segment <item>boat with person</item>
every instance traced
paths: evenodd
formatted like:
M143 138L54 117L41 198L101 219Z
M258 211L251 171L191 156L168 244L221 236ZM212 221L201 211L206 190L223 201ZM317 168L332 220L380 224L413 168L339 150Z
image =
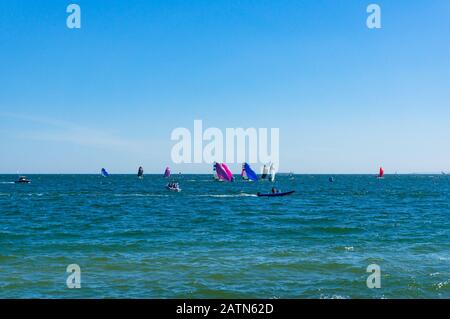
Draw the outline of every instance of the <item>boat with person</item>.
M241 175L244 180L249 181L258 181L258 176L250 166L248 163L244 163L243 165L242 163L242 170Z
M31 180L27 179L27 177L25 176L19 176L18 180L17 180L13 183L20 184L27 184L31 183Z
M278 197L287 196L292 194L296 192L293 189L292 191L284 192L278 192L266 193L262 193L258 192L257 195L259 197Z
M215 174L214 179L218 181L229 181L229 182L233 181L233 176L230 170L225 163L219 163L215 162L214 164L214 168Z
M109 175L109 174L105 168L102 168L101 171L101 175L104 177L108 177Z
M171 174L171 172L170 167L166 167L164 174L165 179L166 178L169 178Z
M171 191L177 192L181 192L181 188L180 188L178 183L176 182L171 182L166 185L166 189L170 190Z
M144 171L142 166L140 166L138 170L138 175L137 173L138 178L142 179L144 174Z
M384 171L382 167L380 167L378 176L376 177L380 179L384 178Z

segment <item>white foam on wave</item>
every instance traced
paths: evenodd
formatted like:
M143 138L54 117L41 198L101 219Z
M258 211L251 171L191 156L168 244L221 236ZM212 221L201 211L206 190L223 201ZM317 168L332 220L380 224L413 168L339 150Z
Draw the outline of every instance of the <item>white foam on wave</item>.
M167 197L170 195L156 194L114 194L115 197Z
M0 184L14 184L16 183L12 182L8 181L10 182L0 182Z
M193 195L191 196L200 197L206 197L221 198L246 197L257 197L257 195L253 194L249 194L244 193L240 194L209 194Z
M437 289L441 289L447 287L449 285L450 281L448 280L446 281L440 282L435 285Z

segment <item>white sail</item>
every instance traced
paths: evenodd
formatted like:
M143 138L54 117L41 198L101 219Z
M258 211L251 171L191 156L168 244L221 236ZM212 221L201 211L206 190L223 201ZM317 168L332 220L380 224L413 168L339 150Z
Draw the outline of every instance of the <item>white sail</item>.
M271 164L270 168L269 172L270 170L270 174L269 179L272 183L275 179L275 170L273 164Z

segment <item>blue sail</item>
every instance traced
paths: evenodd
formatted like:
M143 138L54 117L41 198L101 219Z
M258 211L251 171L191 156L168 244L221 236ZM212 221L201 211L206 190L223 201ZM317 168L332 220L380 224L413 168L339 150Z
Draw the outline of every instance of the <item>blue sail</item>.
M109 173L105 170L107 169L103 168L101 169L101 173L104 177L108 177L109 175Z
M253 171L248 163L245 163L244 166L245 171L247 176L249 180L253 181L257 181L258 179L258 178L257 174Z

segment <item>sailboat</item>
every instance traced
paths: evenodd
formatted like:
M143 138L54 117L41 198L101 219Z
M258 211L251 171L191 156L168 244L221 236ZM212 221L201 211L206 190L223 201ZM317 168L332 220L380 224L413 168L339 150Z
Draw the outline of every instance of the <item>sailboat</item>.
M108 177L109 175L109 174L104 167L103 169L102 167L101 171L101 175L104 177Z
M269 170L270 175L269 177L269 181L273 182L275 179L275 169L273 163L272 163Z
M233 179L233 177L226 164L222 163L216 163L214 164L215 174L215 179L221 181L232 181Z
M142 180L144 173L144 171L142 166L140 166L138 170L138 175L137 173L138 178L141 178Z
M384 176L384 171L382 167L380 167L378 177L376 178L383 178Z
M244 163L242 167L242 172L241 174L244 180L254 181L258 181L258 177L256 173L253 170L248 163Z
M268 173L268 169L266 165L264 165L263 168L262 174L261 178L264 179L267 177Z
M167 166L164 173L164 177L166 178L170 177L171 173L169 166L168 168Z

